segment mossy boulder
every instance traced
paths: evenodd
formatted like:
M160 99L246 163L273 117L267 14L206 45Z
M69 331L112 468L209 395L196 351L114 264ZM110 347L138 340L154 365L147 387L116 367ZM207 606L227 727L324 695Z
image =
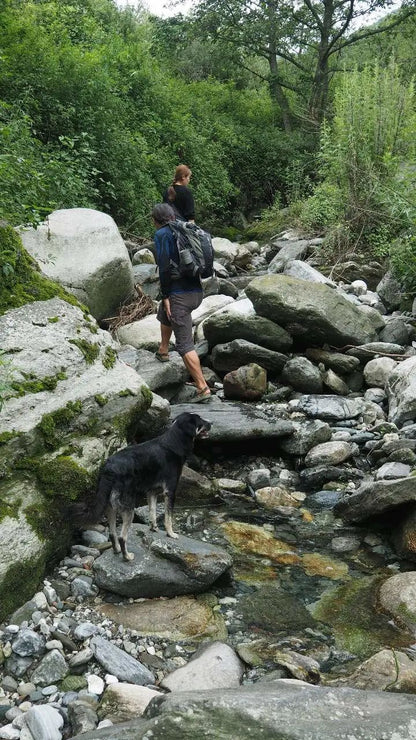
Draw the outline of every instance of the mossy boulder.
M327 343L339 348L348 344L359 345L373 341L377 335L373 325L365 313L351 302L339 291L324 284L280 274L270 274L253 279L246 288L246 293L252 302L257 314L277 323L288 331L292 337L305 341L309 345Z
M118 359L117 346L108 333L99 329L94 319L80 307L56 297L49 300L32 302L0 314L0 341L10 378L0 415L0 620L34 593L47 565L65 554L72 536L70 509L72 502L93 490L100 465L106 457L128 441L135 439L140 425L143 439L143 420L152 407L153 416L166 418L165 406L155 402L153 394L135 370Z

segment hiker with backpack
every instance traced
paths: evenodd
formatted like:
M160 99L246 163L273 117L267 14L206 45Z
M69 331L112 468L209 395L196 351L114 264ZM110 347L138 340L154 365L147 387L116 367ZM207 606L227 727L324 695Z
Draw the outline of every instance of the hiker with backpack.
M193 256L194 246L187 239L187 230L204 232L193 224L176 221L173 209L167 203L160 203L153 208L152 215L156 230L154 237L162 298L158 308L157 317L161 325L161 342L155 356L161 362L169 362L169 343L173 331L176 342L176 348L193 380L197 389L193 402L206 402L211 398L211 392L203 375L199 358L194 346L192 328L192 311L201 304L203 297L201 281L201 267L196 264L197 258ZM184 231L181 237L178 232Z
M192 173L188 165L180 164L176 168L173 180L171 184L166 190L163 196L163 201L171 206L175 214L176 218L186 222L194 221L195 217L195 208L193 194L189 188L189 184Z

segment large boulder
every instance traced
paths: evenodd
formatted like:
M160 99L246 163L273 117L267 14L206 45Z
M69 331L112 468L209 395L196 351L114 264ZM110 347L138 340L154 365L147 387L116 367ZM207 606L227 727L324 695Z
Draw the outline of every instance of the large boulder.
M380 515L404 504L408 504L416 501L416 476L410 476L394 480L382 480L365 483L354 493L343 498L336 506L336 513L346 521L356 523L365 521L371 517Z
M400 427L405 422L411 420L416 420L416 356L412 356L398 364L389 377L386 385L386 389L389 402L389 408L388 419Z
M312 686L301 681L280 679L269 683L260 681L255 684L231 689L216 689L205 691L174 692L152 700L145 711L144 718L78 735L72 740L143 740L150 737L155 740L170 738L228 737L250 740L254 737L281 740L365 740L411 740L415 723L416 697L408 694L397 694L378 691L362 691L358 689Z
M121 595L134 598L151 598L203 592L232 566L232 558L227 552L215 546L180 535L175 541L167 537L165 532L157 533L150 532L145 525L133 525L130 529L128 545L130 550L135 556L134 561L126 563L109 549L94 561L95 580L100 587Z
M0 619L32 594L49 559L64 551L71 533L71 520L67 510L71 502L91 489L94 476L104 458L135 435L138 422L153 404L153 394L134 369L117 359L117 346L108 333L99 329L92 316L58 298L47 301L38 301L9 311L0 317L0 346L8 363L13 386L0 411L0 498L2 502L0 517ZM163 404L159 404L157 414L164 414Z
M246 292L253 304L257 314L274 321L285 328L292 336L311 343L328 343L337 347L342 347L348 344L357 345L373 341L377 335L373 325L364 313L338 291L325 285L278 274L270 274L255 278L246 288Z
M244 299L235 302L221 311L213 314L203 322L203 330L210 347L237 339L243 339L271 350L284 352L290 349L292 345L292 338L282 327L266 318L256 315L253 305L249 299Z
M43 273L61 284L82 302L86 304L94 317L99 320L114 315L120 305L133 292L133 273L128 251L113 219L109 215L87 208L76 208L53 211L46 221L35 228L21 228L20 234L24 246L39 264Z

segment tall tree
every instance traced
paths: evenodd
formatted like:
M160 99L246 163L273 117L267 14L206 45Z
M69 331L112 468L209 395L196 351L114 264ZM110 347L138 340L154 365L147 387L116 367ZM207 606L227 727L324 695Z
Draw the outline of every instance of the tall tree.
M285 130L290 132L296 117L306 117L311 124L319 127L327 110L329 85L332 76L337 69L337 61L344 48L376 34L385 33L416 12L415 0L405 0L401 8L382 24L369 26L375 14L394 5L392 0L198 0L195 12L197 29L202 33L208 33L221 44L231 44L240 50L243 65L248 56L257 55L267 60L266 78L273 100L279 105Z

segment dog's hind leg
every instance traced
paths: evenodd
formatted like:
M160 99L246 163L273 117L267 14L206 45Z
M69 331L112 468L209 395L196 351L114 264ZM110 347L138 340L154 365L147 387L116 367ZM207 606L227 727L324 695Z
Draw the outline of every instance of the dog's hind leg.
M175 498L175 494L165 488L164 492L165 498L165 527L167 536L173 538L177 538L180 536L173 531L173 511Z
M134 509L122 511L122 524L121 533L119 539L122 554L125 561L132 561L134 558L134 554L127 551L127 540L128 532L134 517Z
M151 531L158 531L157 518L157 496L153 493L149 493L147 497L148 501L149 517L149 525Z
M116 554L121 552L121 548L119 542L117 534L116 525L116 513L110 504L108 507L106 512L109 526L109 536L112 546L113 550Z

